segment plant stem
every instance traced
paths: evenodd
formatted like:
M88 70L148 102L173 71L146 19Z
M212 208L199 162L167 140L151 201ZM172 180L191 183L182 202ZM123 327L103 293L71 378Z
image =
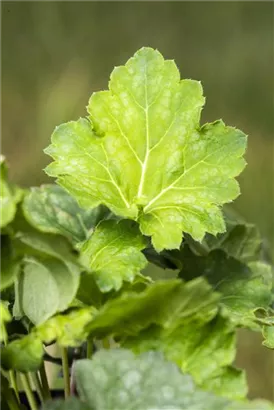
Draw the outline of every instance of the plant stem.
M87 342L87 359L91 358L91 357L93 353L93 341L92 339L88 339Z
M35 398L35 397L31 389L30 381L29 380L28 375L24 373L20 373L21 381L27 397L31 410L38 410L37 404Z
M51 395L48 382L47 376L45 368L45 364L44 361L43 361L41 366L39 370L42 387L43 395L44 400L47 400L51 398Z
M37 372L34 373L33 372L31 376L37 392L40 399L41 403L44 401L42 385Z
M102 340L102 344L104 349L110 349L110 342L108 337L106 337L106 338Z
M15 392L11 390L6 394L4 394L6 401L10 410L20 410L19 405L16 399Z
M64 384L65 398L68 398L70 395L70 381L69 368L68 359L67 348L63 347L61 347L61 351L62 363L63 372Z
M9 372L10 384L14 391L17 399L18 401L19 402L20 402L19 397L18 388L16 379L16 375L14 370L10 370Z

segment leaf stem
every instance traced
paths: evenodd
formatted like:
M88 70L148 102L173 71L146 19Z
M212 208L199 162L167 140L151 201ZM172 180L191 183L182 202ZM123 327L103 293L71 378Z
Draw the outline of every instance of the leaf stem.
M70 395L70 381L69 368L68 359L67 348L63 347L61 347L61 351L62 363L63 372L64 384L65 398L68 398Z
M44 401L45 400L47 400L51 398L51 395L48 382L47 376L45 368L45 364L44 361L43 361L41 366L39 370L40 377L42 386L43 394Z
M10 410L20 410L19 404L18 403L16 399L15 393L14 391L10 389L10 391L8 393L4 394L6 401Z
M44 400L43 394L43 390L41 382L37 372L33 373L32 372L31 376L35 387L41 402L41 404Z
M20 376L22 383L24 389L30 406L31 410L38 410L37 404L35 398L35 397L31 389L30 381L29 380L28 375L24 373L20 373Z
M92 339L88 339L87 342L87 351L86 355L87 359L91 358L91 357L93 353L93 341Z
M15 393L16 397L18 401L19 403L20 401L19 396L17 383L15 371L14 370L10 370L9 372L10 384Z

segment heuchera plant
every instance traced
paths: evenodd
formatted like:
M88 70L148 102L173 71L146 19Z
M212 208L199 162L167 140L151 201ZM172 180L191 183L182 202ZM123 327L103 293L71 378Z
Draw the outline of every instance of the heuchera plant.
M54 130L51 144L45 151L54 161L44 170L58 182L24 191L8 182L5 160L1 160L2 250L1 284L1 404L12 410L21 409L19 387L23 387L31 410L43 409L100 410L216 410L271 409L272 405L264 401L249 402L246 398L248 390L244 372L233 366L236 352L236 330L243 327L263 333L265 347L274 348L273 276L257 228L236 218L221 206L234 200L240 193L236 178L245 166L246 135L239 130L225 125L221 120L200 126L200 114L205 101L200 81L182 80L174 61L165 60L159 52L150 48L142 48L123 66L115 68L110 77L109 90L95 93L90 98L87 117L61 125ZM65 400L52 401L45 368L46 361L62 364ZM46 346L58 344L61 358L51 356Z

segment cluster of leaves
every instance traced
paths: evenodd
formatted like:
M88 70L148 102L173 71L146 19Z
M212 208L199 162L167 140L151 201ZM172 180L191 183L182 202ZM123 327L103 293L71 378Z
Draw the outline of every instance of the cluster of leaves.
M246 403L247 388L244 372L234 367L237 328L244 327L263 333L265 347L274 348L273 275L256 228L222 212L221 206L237 197L239 188L235 178L246 165L242 157L247 139L242 132L219 121L200 127L199 122L204 99L200 82L181 79L174 61L165 61L159 52L145 47L139 51L122 67L117 67L112 73L108 91L93 94L88 105L89 118L57 126L52 137L52 144L45 150L55 160L45 169L48 174L57 178L58 185L47 185L23 191L8 182L5 161L1 162L2 201L1 332L1 363L3 371L36 372L47 357L44 347L56 342L64 348L80 346L91 341L99 348L101 341L112 341L121 348L96 353L92 360L79 361L75 366L75 379L80 398L71 399L70 409L148 409L155 408L237 410L244 403L247 409L268 409L268 403ZM154 265L168 270L164 280L150 275L150 268ZM65 409L68 403L57 402L46 405L45 409Z

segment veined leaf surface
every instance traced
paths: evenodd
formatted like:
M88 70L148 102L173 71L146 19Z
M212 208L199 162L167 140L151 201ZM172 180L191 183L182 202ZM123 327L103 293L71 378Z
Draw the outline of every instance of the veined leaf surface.
M46 172L52 176L78 200L80 205L89 208L104 204L116 214L123 217L138 220L142 233L151 236L153 245L157 250L178 248L182 239L182 231L189 233L195 240L201 240L206 232L214 234L224 231L225 227L220 206L235 199L239 193L239 187L234 178L241 172L246 164L242 157L246 144L246 137L242 132L219 121L199 127L201 109L204 103L201 84L197 81L189 80L180 80L179 72L173 60L164 60L159 52L150 48L142 48L123 66L115 68L111 75L108 91L98 92L92 95L88 106L89 118L67 123L57 127L52 136L52 144L45 150L55 161L46 168Z

